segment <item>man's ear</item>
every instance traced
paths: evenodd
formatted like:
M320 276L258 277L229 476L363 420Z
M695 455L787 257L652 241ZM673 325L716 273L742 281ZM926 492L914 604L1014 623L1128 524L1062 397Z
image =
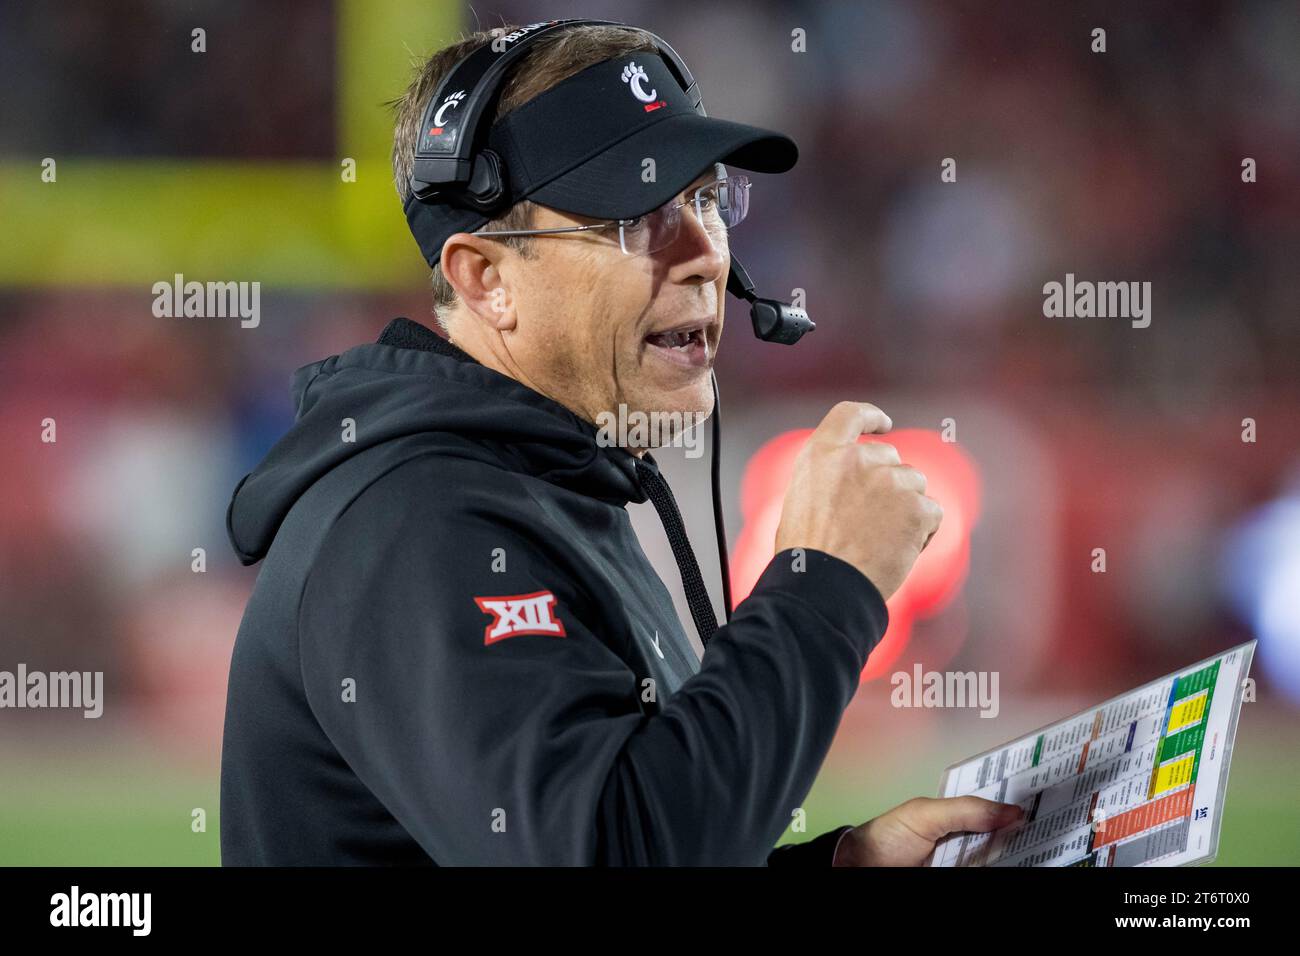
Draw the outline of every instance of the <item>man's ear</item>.
M514 328L516 321L513 301L508 287L504 281L500 266L504 257L510 254L508 249L495 241L462 232L451 235L444 243L441 252L440 265L444 276L468 311L497 331L506 331Z

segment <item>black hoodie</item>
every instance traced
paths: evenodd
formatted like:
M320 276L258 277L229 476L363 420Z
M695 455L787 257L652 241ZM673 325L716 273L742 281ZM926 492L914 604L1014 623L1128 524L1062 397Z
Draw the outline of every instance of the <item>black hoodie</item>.
M780 552L698 659L664 586L637 542L625 504L646 501L645 480L660 481L654 458L599 444L597 429L558 403L481 364L420 324L398 318L373 342L298 369L293 384L297 422L235 490L227 515L229 536L243 564L264 560L239 630L231 662L221 768L222 864L583 864L828 865L842 826L802 845L772 849L811 788L870 652L887 628L887 609L875 586L853 566L817 550Z

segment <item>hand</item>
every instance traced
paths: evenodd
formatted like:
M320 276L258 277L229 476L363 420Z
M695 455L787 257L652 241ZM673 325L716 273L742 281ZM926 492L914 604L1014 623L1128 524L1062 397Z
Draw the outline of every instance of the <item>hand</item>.
M1020 820L1023 814L1019 805L996 802L972 796L950 798L915 798L849 831L839 842L832 866L921 866L940 838L955 832L989 832Z
M902 463L893 445L880 442L858 442L861 434L882 434L893 428L890 418L873 404L844 401L832 408L798 454L784 502L776 539L776 552L797 546L826 552L852 565L866 576L886 600L899 588L942 520L942 507L925 495L926 477L918 470Z

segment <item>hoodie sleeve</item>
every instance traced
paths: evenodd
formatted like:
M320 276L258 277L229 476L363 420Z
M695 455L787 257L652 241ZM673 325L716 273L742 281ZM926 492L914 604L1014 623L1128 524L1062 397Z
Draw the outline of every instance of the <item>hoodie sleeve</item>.
M845 825L823 834L807 842L795 844L786 844L778 847L769 853L767 861L769 867L813 868L828 867L832 865L839 842L852 827Z
M763 865L774 851L779 861L807 856L808 848L772 848L812 785L871 650L885 632L888 611L875 586L852 566L820 551L782 552L773 559L748 597L714 636L699 671L679 688L658 713L643 712L637 676L614 650L626 636L597 634L577 550L535 525L535 515L512 504L526 495L511 475L479 467L449 488L382 478L357 498L329 532L305 588L299 613L299 653L309 707L341 756L434 860L443 865ZM492 638L503 613L513 623L514 637ZM543 610L518 603L538 597Z

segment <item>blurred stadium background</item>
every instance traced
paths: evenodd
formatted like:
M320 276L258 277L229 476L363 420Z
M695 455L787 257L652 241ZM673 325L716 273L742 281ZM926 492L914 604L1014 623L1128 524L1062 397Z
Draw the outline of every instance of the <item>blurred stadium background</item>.
M463 4L412 0L6 1L0 8L0 417L7 451L0 486L0 669L104 670L107 706L98 721L67 711L0 711L0 864L217 864L220 737L229 651L255 572L237 565L223 531L231 489L291 422L288 381L294 368L370 339L396 314L431 323L426 271L401 217L389 174L389 100L403 88L410 62L471 29L575 15L620 19L662 34L692 66L711 114L784 129L800 144L800 164L786 177L756 176L752 214L733 242L766 295L803 289L819 330L793 350L754 341L734 300L718 366L726 428L724 478L733 546L761 516L761 493L741 509L740 481L763 483L759 448L788 430L811 427L836 399L871 400L890 411L898 428L934 433L953 418L961 457L934 466L979 511L965 552L934 569L937 598L902 615L880 670L998 670L1001 714L890 708L888 673L865 680L807 805L809 836L935 791L945 765L1255 636L1257 700L1243 709L1217 864L1300 863L1300 736L1300 14L1295 4L1154 2L1145 4L624 2ZM1153 282L1152 326L1134 330L1125 319L1044 319L1041 286L1070 272L1082 279ZM262 322L153 317L151 286L173 277L262 282ZM706 462L661 452L709 581L716 582ZM681 588L654 515L636 513L646 548L672 590ZM1108 52L1089 51L1092 28L1107 29ZM957 159L957 183L939 181L944 157ZM44 418L57 420L57 444L38 440ZM1258 182L1242 183L1242 158L1257 160ZM1258 442L1242 443L1242 419L1257 420ZM794 29L807 31L807 53L789 52ZM1107 573L1092 573L1093 548L1106 548ZM193 28L206 29L207 52L191 53ZM57 182L41 181L43 158L57 160ZM191 571L193 548L206 549L207 572ZM207 811L207 832L191 832L193 809ZM356 182L339 175L346 158L356 160Z

